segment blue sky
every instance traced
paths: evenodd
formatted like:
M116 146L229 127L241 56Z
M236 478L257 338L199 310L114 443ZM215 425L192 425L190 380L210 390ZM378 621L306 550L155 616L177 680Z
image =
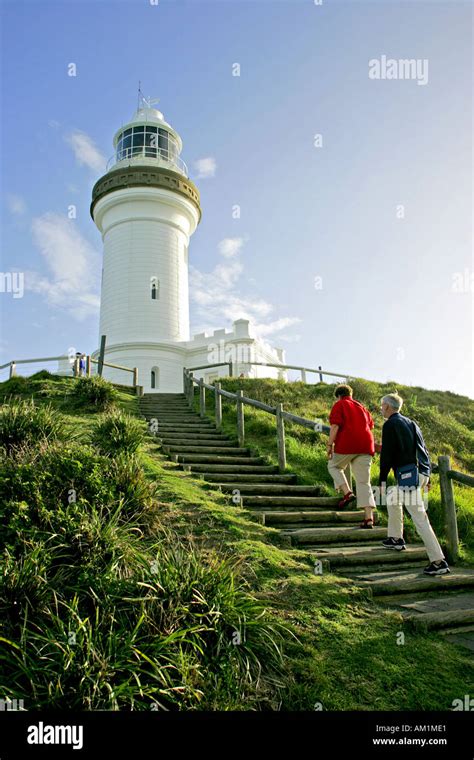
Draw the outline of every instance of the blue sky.
M183 139L183 156L201 193L203 219L191 242L191 334L231 326L233 318L250 318L258 335L286 350L287 363L317 366L358 376L449 390L473 396L472 124L471 4L454 2L349 2L302 0L220 0L216 2L159 0L42 2L2 1L2 272L24 272L25 291L22 299L1 291L2 324L0 364L14 358L63 354L72 346L88 353L97 347L102 240L89 215L91 189L113 151L112 134L131 117L136 106L138 79L145 94L160 98L158 106ZM386 58L428 60L427 84L411 79L369 79L369 61ZM209 292L216 293L215 303L204 306ZM76 76L67 76L70 63L76 64ZM69 206L76 207L76 219L68 219ZM232 208L240 205L240 219L233 218ZM240 64L240 76L232 76L234 63Z

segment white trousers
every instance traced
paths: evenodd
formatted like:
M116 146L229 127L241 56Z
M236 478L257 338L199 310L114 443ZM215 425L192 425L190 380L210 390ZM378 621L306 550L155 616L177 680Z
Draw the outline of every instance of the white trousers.
M350 489L351 485L348 482L344 472L347 466L351 465L352 469L352 473L356 482L357 507L360 508L368 507L375 508L375 502L370 482L370 474L372 459L371 454L345 454L333 453L332 458L328 460L328 470L332 477L336 488L339 489L343 486Z
M425 475L419 474L419 488L408 489L392 486L387 489L388 537L403 538L403 507L405 506L411 517L418 533L425 546L430 562L438 561L444 558L442 550L430 523L423 499L424 490L429 478Z

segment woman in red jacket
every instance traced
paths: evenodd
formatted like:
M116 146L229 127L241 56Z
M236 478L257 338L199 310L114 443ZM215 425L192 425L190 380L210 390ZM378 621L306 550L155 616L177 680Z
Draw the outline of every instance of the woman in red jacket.
M373 528L375 503L370 480L371 463L375 450L373 433L374 421L369 411L361 404L352 398L353 390L349 385L338 385L335 390L336 401L332 408L329 419L331 427L327 449L328 461L328 470L333 478L336 489L343 492L343 497L338 505L341 510L357 498L357 507L365 511L365 520L360 524L361 528ZM355 496L344 472L350 464L356 483L356 494Z

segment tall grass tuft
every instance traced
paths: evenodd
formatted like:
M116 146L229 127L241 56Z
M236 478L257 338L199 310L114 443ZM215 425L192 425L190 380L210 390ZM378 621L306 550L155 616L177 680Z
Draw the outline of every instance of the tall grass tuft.
M93 430L91 438L92 442L101 453L108 455L114 455L124 453L131 454L137 451L144 438L144 432L142 423L136 419L120 411L115 411L104 416L97 424Z
M100 376L93 376L91 377L81 377L76 380L72 396L82 405L92 405L97 409L103 411L109 408L114 404L116 397L116 393L111 383L110 383Z
M64 423L62 418L52 406L48 405L37 406L32 399L10 399L8 403L3 405L0 409L0 443L9 453L15 447L27 444L35 444L43 441L56 439L64 436Z

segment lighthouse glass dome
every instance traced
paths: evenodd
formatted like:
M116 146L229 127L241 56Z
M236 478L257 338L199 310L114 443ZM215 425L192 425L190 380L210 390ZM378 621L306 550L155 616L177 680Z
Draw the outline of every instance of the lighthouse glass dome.
M133 120L118 131L114 139L115 153L108 163L107 170L118 164L131 164L140 163L159 165L188 176L187 167L179 156L182 145L179 137L170 125L166 123L160 111L147 107L141 107L137 111Z

